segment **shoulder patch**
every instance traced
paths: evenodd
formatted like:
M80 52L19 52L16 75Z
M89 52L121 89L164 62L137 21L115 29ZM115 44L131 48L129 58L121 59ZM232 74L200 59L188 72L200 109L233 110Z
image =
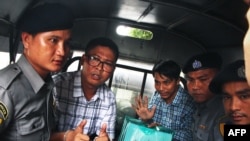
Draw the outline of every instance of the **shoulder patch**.
M221 116L219 119L218 117L219 126L218 124L220 133L224 138L224 126L227 122L228 123L229 120L228 115L225 115Z
M3 122L3 119L1 117L0 120L0 126Z
M219 126L220 133L224 138L224 127L225 123L220 123Z
M8 110L4 103L0 102L0 113L2 114L4 121L8 116Z

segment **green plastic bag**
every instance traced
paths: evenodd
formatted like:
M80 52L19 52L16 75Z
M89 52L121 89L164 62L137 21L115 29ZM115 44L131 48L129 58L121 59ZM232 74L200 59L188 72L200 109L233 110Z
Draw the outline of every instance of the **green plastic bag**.
M153 128L146 127L148 126L140 120L130 117L126 116L124 120L124 121L120 135L118 141L172 141L173 135L174 135L174 131L170 129L165 128L161 126L157 126Z

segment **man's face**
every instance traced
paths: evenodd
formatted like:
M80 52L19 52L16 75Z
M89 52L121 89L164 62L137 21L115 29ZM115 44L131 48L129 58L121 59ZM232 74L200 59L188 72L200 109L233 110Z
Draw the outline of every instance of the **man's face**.
M57 31L42 32L35 35L32 35L28 33L24 32L22 34L22 39L24 46L24 53L27 59L32 65L35 70L43 77L44 76L46 77L49 72L55 72L60 70L65 62L69 52L69 42L71 35L71 34L70 30L55 30Z
M171 79L165 76L160 74L161 73L156 72L154 75L155 84L155 88L160 94L161 98L165 100L167 103L171 103L175 96L178 89L179 81L180 80L172 79Z
M250 124L250 88L246 81L236 81L234 82L229 82L225 83L222 87L223 93L223 101L224 107L226 114L228 114L234 124Z
M95 87L97 87L107 81L113 73L115 68L115 55L113 51L109 48L105 46L100 46L100 45L96 47L89 51L89 53L82 56L82 62L83 66L82 73L84 81L83 82L88 85ZM92 64L92 66L90 61L98 62L96 66Z
M210 93L209 87L208 87L211 81L217 72L217 70L213 69L201 69L203 70L199 70L186 73L187 87L189 93L194 99L197 103L201 103L205 102L211 98L214 95L211 91Z

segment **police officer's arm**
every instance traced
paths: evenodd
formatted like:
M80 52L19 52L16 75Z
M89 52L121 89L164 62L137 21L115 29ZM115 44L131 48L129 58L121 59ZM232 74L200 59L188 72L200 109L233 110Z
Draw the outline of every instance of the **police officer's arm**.
M245 35L243 42L244 55L245 63L246 75L249 86L250 84L250 27L249 25L248 29ZM250 26L250 10L249 8L246 14L246 18L248 22L248 23Z

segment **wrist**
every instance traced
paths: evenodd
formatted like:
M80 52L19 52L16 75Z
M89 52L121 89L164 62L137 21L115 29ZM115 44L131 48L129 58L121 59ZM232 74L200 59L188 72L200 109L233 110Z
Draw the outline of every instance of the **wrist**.
M154 122L153 119L148 119L150 120L145 120L144 122L149 125L150 124Z
M67 137L69 133L70 132L73 130L68 130L64 133L63 140L63 141L67 141Z

